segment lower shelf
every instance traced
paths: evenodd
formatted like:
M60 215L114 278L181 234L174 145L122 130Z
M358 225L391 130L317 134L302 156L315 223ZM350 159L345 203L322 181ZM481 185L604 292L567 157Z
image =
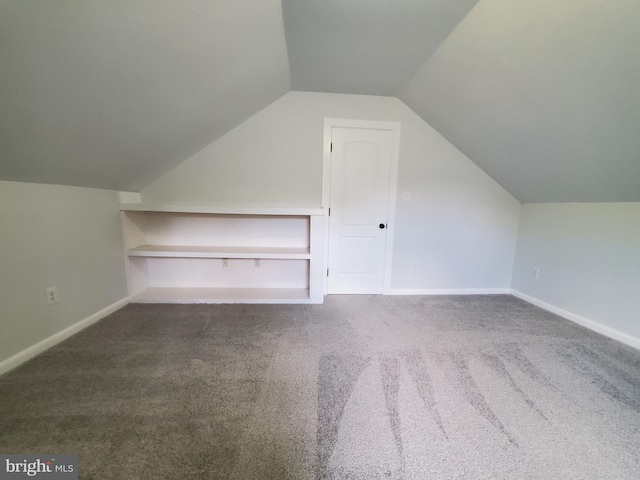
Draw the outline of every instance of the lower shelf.
M185 288L151 287L132 297L131 303L180 303L184 304L201 303L253 303L257 304L278 303L310 303L310 297L308 288L294 289L256 288Z

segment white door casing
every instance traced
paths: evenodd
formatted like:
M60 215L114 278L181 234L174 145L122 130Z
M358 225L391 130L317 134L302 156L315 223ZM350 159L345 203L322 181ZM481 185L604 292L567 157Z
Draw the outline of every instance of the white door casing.
M371 122L325 119L325 149L323 206L331 210L327 225L327 293L358 294L375 294L386 293L390 288L390 274L398 156L399 124L386 122Z

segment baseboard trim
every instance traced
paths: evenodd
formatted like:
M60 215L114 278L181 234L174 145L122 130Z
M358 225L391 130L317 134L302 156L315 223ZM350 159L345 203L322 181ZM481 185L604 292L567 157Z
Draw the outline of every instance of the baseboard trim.
M100 320L123 307L129 303L131 297L126 297L78 322L25 349L0 363L0 376L12 370L36 356Z
M619 331L595 321L581 316L550 304L536 298L523 293L517 290L512 289L511 294L525 301L564 318L582 326L596 332L613 339L621 342L636 349L640 350L640 339Z
M388 295L481 295L504 294L511 294L511 289L507 288L485 288L483 289L392 289L384 293Z

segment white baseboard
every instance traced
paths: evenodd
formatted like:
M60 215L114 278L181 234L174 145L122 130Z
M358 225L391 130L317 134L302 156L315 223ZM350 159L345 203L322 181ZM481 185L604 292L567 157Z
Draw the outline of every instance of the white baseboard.
M128 304L130 300L130 297L125 297L88 317L41 341L25 349L0 363L0 375L9 372L32 358L95 323Z
M511 289L507 288L484 288L482 289L392 289L384 293L387 295L481 295L504 294L511 294Z
M640 339L614 329L597 322L565 310L523 293L512 289L511 293L518 298L562 317L589 329L608 337L621 342L636 349L640 350Z

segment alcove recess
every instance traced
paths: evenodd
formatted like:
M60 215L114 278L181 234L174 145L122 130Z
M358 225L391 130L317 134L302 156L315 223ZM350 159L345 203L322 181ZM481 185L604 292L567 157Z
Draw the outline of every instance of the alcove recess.
M322 303L322 228L323 209L146 205L140 204L121 204L129 295L133 303Z

